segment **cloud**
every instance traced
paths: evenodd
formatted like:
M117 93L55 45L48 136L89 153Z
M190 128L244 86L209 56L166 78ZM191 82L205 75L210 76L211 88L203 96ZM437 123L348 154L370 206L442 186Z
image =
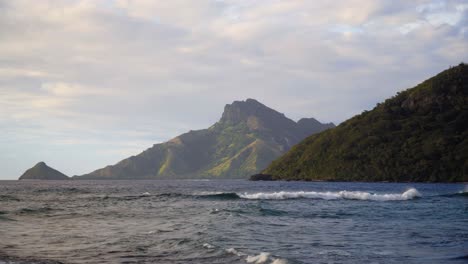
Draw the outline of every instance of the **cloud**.
M462 0L431 1L427 0L406 1L366 0L340 1L218 0L184 1L137 1L119 0L39 1L0 1L0 124L5 134L0 152L0 158L22 157L2 168L11 178L40 159L49 159L52 164L64 164L70 174L84 173L125 157L133 150L141 150L191 129L208 127L220 117L224 104L249 97L255 98L295 119L312 116L326 122L340 122L405 88L409 88L447 67L468 59L468 7Z

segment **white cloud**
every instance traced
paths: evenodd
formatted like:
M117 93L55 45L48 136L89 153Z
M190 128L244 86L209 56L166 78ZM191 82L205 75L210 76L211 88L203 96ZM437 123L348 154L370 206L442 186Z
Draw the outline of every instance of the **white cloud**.
M52 77L49 73L38 70L23 68L13 68L3 67L5 68L0 68L0 77L3 78L13 78L30 77L34 78L47 77Z
M208 127L220 117L224 104L236 100L253 97L294 118L313 116L325 121L339 122L374 105L397 91L414 85L449 66L468 60L467 5L461 0L431 1L427 0L405 1L368 0L338 1L223 0L181 1L129 1L123 0L39 1L0 1L0 125L7 131L0 157L21 157L16 166L24 168L34 163L41 153L54 162L70 165L69 170L74 174L86 172L128 155L129 149L143 149L153 142L163 141L187 130ZM67 155L75 157L77 165L69 164ZM20 172L11 165L7 170L13 175ZM105 158L105 148L115 154ZM144 134L122 132L130 129ZM31 145L37 150L36 155L30 152ZM89 153L96 153L90 162Z
M64 98L68 97L68 98L88 96L126 96L122 92L117 90L106 88L100 87L86 86L78 84L69 83L61 82L49 82L41 84L41 89L47 93L51 97L60 97Z

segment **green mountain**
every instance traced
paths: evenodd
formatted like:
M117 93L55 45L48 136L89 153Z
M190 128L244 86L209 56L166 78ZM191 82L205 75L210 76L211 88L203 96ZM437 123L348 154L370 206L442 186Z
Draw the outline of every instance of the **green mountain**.
M261 173L271 175L273 179L292 180L368 181L386 181L399 182L403 181L438 182L468 182L468 65L463 64L446 70L411 89L402 92L380 104L370 111L366 111L344 122L335 128L309 137L294 147L282 157L276 160Z
M157 144L138 155L125 159L114 165L103 168L82 176L75 176L76 179L143 179L166 178L244 178L263 169L273 160L277 158L288 150L295 144L309 135L333 127L333 123L323 124L312 118L308 119L301 119L297 123L287 118L282 114L252 99L244 101L237 101L225 106L224 112L221 119L210 128L196 131L191 131L162 144Z
M43 162L39 162L33 167L29 169L21 176L20 176L19 180L66 180L70 178L68 177L62 173L48 166Z

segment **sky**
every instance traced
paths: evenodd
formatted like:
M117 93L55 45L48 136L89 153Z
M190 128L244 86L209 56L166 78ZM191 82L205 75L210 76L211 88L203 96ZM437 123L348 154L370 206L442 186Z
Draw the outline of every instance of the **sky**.
M397 92L411 87L447 68L468 61L468 2L464 0L429 1L425 0L349 0L343 1L301 0L147 0L5 1L0 0L0 179L16 179L26 170L41 160L70 176L84 174L139 153L153 144L163 142L189 130L207 128L220 118L225 104L238 100L253 98L295 120L304 117L314 117L320 121L339 123L374 106Z

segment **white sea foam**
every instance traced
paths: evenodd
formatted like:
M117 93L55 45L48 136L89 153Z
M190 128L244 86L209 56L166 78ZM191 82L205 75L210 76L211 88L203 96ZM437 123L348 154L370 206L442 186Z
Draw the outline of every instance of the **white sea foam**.
M358 191L350 191L328 192L317 192L311 191L307 192L303 191L293 192L286 192L286 191L267 193L248 193L238 194L240 198L249 199L272 200L296 199L300 198L333 200L336 199L364 200L383 201L389 201L408 200L423 196L414 188L411 188L406 191L400 194L378 194L366 192Z
M208 243L204 243L203 246L204 248L211 249L215 248L216 247Z
M240 257L246 257L245 259L247 263L260 264L288 264L288 262L286 259L276 258L272 257L271 253L267 252L261 252L260 254L256 255L248 255L233 248L230 248L225 251L227 252L236 255Z
M227 250L226 248L226 252L236 255L240 257L245 256L245 254L236 250L237 249L232 248L228 248Z
M265 263L270 260L270 256L271 254L267 252L262 252L258 255L250 256L247 256L246 261L248 263L262 264Z
M281 259L277 258L279 259L275 259L270 263L273 264L288 264L288 261L284 259Z
M148 192L145 192L140 195L142 196L148 196L152 195Z

